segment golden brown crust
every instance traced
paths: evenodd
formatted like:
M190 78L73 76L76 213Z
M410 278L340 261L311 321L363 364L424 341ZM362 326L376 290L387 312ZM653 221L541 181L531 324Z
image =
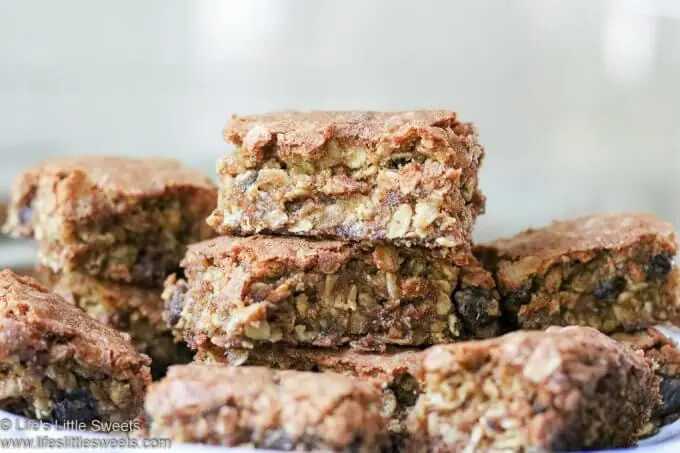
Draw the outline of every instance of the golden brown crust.
M232 260L238 263L247 262L254 268L262 266L269 266L274 267L278 264L285 264L289 267L303 270L318 266L325 272L331 273L348 261L354 252L360 248L356 245L338 241L313 241L301 238L281 238L265 236L237 237L224 236L190 245L182 265L186 267L194 263L205 260L209 261Z
M4 346L0 352L3 359L16 354L30 354L32 350L44 348L50 337L57 336L69 338L67 345L71 354L78 360L91 366L95 366L112 374L120 374L136 373L148 366L150 359L138 353L123 334L96 321L29 277L21 277L8 270L0 271L0 310L2 310L5 327L0 338ZM13 333L22 333L15 337Z
M316 240L304 238L256 235L247 237L237 237L223 236L190 245L182 263L184 268L206 266L210 263L231 260L237 263L246 263L255 270L267 268L272 271L283 266L303 270L317 268L326 273L333 273L367 245L328 240ZM464 248L454 253L447 250L434 250L422 251L432 256L444 258L459 266L476 266L479 262Z
M491 356L499 366L517 367L517 372L533 383L553 387L563 391L569 383L564 377L571 374L573 364L581 362L586 356L591 360L600 355L605 359L589 370L592 378L600 378L611 367L623 361L628 362L643 371L648 367L641 354L633 354L624 346L611 340L596 330L588 327L569 326L567 327L551 327L544 331L522 331L510 333L496 338L434 347L427 352L423 364L425 372L448 374L454 372L456 368L470 364L483 357ZM607 363L612 359L615 363Z
M196 201L213 206L216 202L216 187L210 179L199 173L188 169L177 161L169 159L138 159L114 157L76 157L74 158L62 158L46 162L21 174L12 190L12 201L6 230L14 234L31 235L30 222L22 221L21 209L29 205L41 185L50 184L55 192L52 200L53 206L45 207L51 209L66 220L81 221L94 217L99 218L113 212L121 213L140 200L161 198L170 194L188 190L200 194L205 199Z
M275 140L280 148L286 152L312 156L329 141L334 139L346 144L374 145L381 142L389 141L399 143L407 141L415 135L426 137L434 141L447 139L446 129L453 129L462 136L468 136L476 134L472 125L460 123L455 112L439 110L408 112L324 112L320 111L306 112L298 112L290 111L248 116L234 115L224 131L225 140L238 145L243 145L250 151L264 148Z
M619 343L590 328L573 326L564 328L554 327L544 332L515 332L496 339L435 347L429 350L424 360L425 389L411 415L410 428L416 437L423 436L430 447L442 451L461 451L466 448L476 451L494 451L505 448L509 451L524 451L532 448L561 451L626 446L634 442L639 431L649 420L652 407L659 401L658 382L642 353Z
M379 415L380 391L376 386L333 373L320 374L289 371L276 371L259 367L230 367L203 365L172 366L165 379L153 385L148 394L145 407L151 421L150 435L165 437L180 441L199 442L233 446L240 445L280 449L320 449L336 451L346 451L353 447L362 452L377 451L386 441L384 421Z
M28 187L37 185L39 179L49 177L65 178L81 175L89 180L96 189L107 193L112 199L132 197L141 199L158 197L170 191L188 188L199 190L213 191L215 186L211 179L199 172L189 169L177 160L161 158L151 158L143 159L107 156L79 156L75 157L64 157L48 161L26 172L19 178L18 187Z
M672 225L652 215L637 213L609 213L585 216L563 221L554 221L548 226L524 231L508 239L500 239L481 246L484 249L489 249L501 259L515 260L530 256L535 257L544 262L551 262L565 256L584 254L600 250L608 250L615 251L641 241L657 241L664 245L670 254L676 254L676 236Z

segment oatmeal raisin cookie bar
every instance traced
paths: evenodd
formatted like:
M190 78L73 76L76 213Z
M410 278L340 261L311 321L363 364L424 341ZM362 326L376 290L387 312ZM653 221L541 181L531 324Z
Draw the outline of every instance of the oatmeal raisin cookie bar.
M564 221L557 221L544 228L530 229L513 237L477 246L475 251L494 275L508 322L513 326L525 329L542 329L552 325L587 325L609 333L623 330L635 330L656 324L680 322L680 302L678 298L678 281L680 274L672 264L677 249L675 232L670 224L650 215L625 213L593 215Z
M190 246L183 263L185 279L168 278L164 295L169 325L194 348L209 343L225 348L250 348L269 343L330 347L351 343L356 347L373 350L382 348L385 344L418 345L449 342L455 340L493 336L499 332L500 309L493 279L469 252L451 256L448 252L438 255L435 250L329 241L316 241L304 238L255 236L246 238L222 237Z
M3 230L16 236L33 237L39 241L40 262L55 271L76 270L101 278L147 285L160 285L168 274L175 271L188 244L209 238L212 234L204 221L216 204L217 193L214 185L208 178L170 159L138 159L114 157L55 158L21 174L14 188L7 222Z
M430 348L424 359L424 380L423 391L409 417L409 429L413 437L409 444L412 451L460 452L495 451L512 452L537 451L566 451L622 447L634 444L641 429L649 420L652 409L659 401L658 380L641 352L621 344L591 328L572 326L551 328L546 331L520 331L490 340L467 342Z
M469 244L475 219L484 209L485 198L478 189L478 173L484 154L473 125L459 121L455 112L434 110L407 112L287 112L250 116L235 116L224 130L225 139L237 146L237 154L224 157L218 164L220 190L218 206L208 222L220 234L251 235L256 233L296 235L365 242L379 242L410 246L453 247Z
M150 381L149 358L137 352L126 336L96 321L29 277L21 277L8 270L0 271L0 408L30 417L59 423L70 422L90 423L96 421L126 422L137 417L142 407L145 391Z

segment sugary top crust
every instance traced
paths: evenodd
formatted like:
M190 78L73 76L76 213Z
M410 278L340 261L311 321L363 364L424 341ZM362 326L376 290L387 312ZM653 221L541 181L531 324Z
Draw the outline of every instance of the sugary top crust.
M476 132L471 124L458 122L456 112L443 110L421 110L405 112L381 112L359 111L329 112L318 111L306 112L287 111L247 116L234 115L225 128L224 133L225 140L240 146L251 152L275 142L282 149L296 149L297 154L310 154L332 140L344 145L356 145L372 147L380 143L388 142L397 146L418 137L432 142L444 144L475 136Z
M514 260L531 256L546 260L550 260L566 254L602 250L617 250L631 245L639 241L658 241L673 256L676 252L676 236L672 225L652 215L637 213L607 213L586 216L564 221L555 221L543 228L529 229L507 239L501 239L476 247L480 250L494 253L498 258Z
M635 351L590 327L571 326L567 327L551 327L544 331L519 331L489 340L459 343L445 346L437 346L429 350L424 360L424 367L426 374L431 373L449 375L463 368L474 367L490 359L499 367L505 366L515 368L527 380L537 385L546 385L556 391L568 387L599 379L613 370L637 369L640 376L649 378L651 370L641 351Z
M224 262L247 263L249 267L260 269L284 267L304 270L317 269L324 273L333 273L355 256L359 256L366 245L330 240L314 240L300 237L284 236L258 236L240 237L223 236L190 245L182 263L183 268L203 268L210 264L217 265ZM471 254L463 250L456 253L447 255L445 250L440 254L427 250L416 248L401 251L406 252L411 256L421 252L434 259L438 258L447 259L453 264L477 269L481 267Z
M381 391L377 385L334 373L314 373L291 371L279 371L261 367L228 367L220 365L205 365L192 364L171 367L165 378L151 387L145 403L147 413L161 424L173 419L195 422L215 413L237 414L235 419L229 417L237 426L255 431L255 437L272 430L279 432L283 428L284 434L292 440L314 437L334 447L344 447L361 435L364 442L370 445L381 442L385 432L385 421L380 415ZM228 408L237 408L232 413Z
M338 241L316 241L303 238L291 237L269 237L265 236L237 237L222 236L214 239L194 244L189 247L183 265L196 261L208 260L218 262L225 260L240 262L261 263L265 265L269 263L287 263L289 267L306 269L317 264L322 269L335 269L347 261L352 253L356 249L355 245Z
M141 196L152 197L173 188L190 187L197 189L214 190L215 185L209 178L202 174L186 167L176 160L157 158L142 159L102 156L63 158L51 160L25 172L20 178L20 186L22 180L34 180L49 176L67 177L76 173L81 173L99 189L108 192L131 196Z
M72 357L77 361L107 374L116 375L120 373L138 373L144 379L148 378L150 358L138 353L125 335L96 321L82 311L66 302L62 297L48 290L31 277L22 277L9 270L2 270L0 276L0 355L6 359L12 356L34 357L37 351L47 351L60 357L49 357L54 360Z

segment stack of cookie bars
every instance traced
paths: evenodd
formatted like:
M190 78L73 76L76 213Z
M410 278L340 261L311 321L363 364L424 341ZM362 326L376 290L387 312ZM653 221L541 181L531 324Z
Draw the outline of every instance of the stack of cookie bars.
M37 239L39 268L35 272L41 282L102 323L128 334L137 349L152 358L154 376L160 377L168 365L191 361L191 355L186 346L175 343L163 317L163 302L160 297L163 282L168 274L176 271L188 244L210 237L211 233L204 221L216 204L216 188L209 178L182 166L178 161L160 159L131 159L112 157L78 157L53 160L21 174L13 189L13 201L4 230L17 237L32 237Z
M149 380L149 353L156 377L163 375L168 364L177 364L145 394L148 435L181 441L285 450L486 452L561 451L628 446L680 416L680 351L653 325L680 324L679 270L675 268L676 238L672 226L650 215L625 213L595 215L562 221L487 244L473 244L474 220L484 212L485 198L478 186L478 173L485 154L474 128L449 111L390 112L293 112L232 118L224 136L237 150L218 161L219 187L174 161L113 158L66 159L47 163L22 175L14 191L5 230L17 236L34 236L39 243L39 278L56 292L8 271L0 273L0 301L4 316L0 332L3 408L56 422L73 419L129 419L137 415ZM184 342L195 352L194 363L182 366L189 358Z
M461 123L452 111L395 113L289 113L233 118L224 133L237 150L217 163L220 180L218 207L207 221L221 237L190 246L183 262L184 278L172 277L166 282L167 319L176 333L197 351L196 362L344 373L376 383L382 389L382 414L387 417L393 447L445 450L541 447L553 450L629 445L643 431L651 432L674 408L658 402L658 387L639 355L586 327L539 333L523 333L475 343L461 341L495 337L514 329L544 329L552 325L588 325L610 334L680 320L677 292L678 271L671 268L676 239L671 226L650 216L626 214L593 216L555 224L505 241L475 247L471 241L475 220L484 210L485 198L478 188L478 172L485 154L472 124ZM652 329L628 336L625 340L659 358L660 345L671 343ZM298 444L290 430L279 430L278 435L248 439L257 446L280 448ZM177 418L153 404L147 408L159 433L168 434ZM630 399L610 398L606 415L589 382L599 392L630 393ZM183 440L205 441L210 434L182 425ZM487 416L493 412L498 429L473 424ZM481 400L459 398L471 384ZM462 366L432 358L447 354L463 362ZM173 398L169 392L156 387L156 399ZM678 363L672 346L665 363ZM579 422L592 431L575 436ZM515 415L505 404L524 404ZM570 382L552 389L551 379ZM429 345L461 343L423 351ZM503 389L506 373L514 383ZM598 354L606 355L596 366L592 362ZM544 359L547 371L535 372ZM576 399L564 407L566 394ZM356 443L365 434L353 432ZM656 425L648 422L653 409Z

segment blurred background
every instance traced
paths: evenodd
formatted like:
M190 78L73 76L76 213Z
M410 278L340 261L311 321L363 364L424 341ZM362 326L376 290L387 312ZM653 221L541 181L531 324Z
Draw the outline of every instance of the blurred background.
M471 1L355 0L333 1L303 0L180 1L0 0L0 198L5 197L14 176L23 168L53 155L88 153L173 156L213 176L216 158L232 149L222 141L221 130L231 114L287 109L359 109L392 110L440 107L459 111L462 118L476 123L488 153L480 182L489 199L487 213L480 221L476 238L484 240L548 222L552 218L605 210L647 210L680 224L680 66L680 3L676 0L497 0Z

